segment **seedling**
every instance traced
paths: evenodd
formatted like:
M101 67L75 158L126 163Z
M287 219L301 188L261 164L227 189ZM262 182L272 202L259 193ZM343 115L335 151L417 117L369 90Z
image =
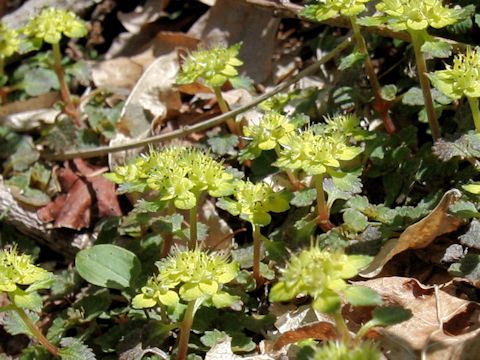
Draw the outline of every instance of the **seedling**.
M248 181L246 182L238 182L234 195L235 200L228 198L222 198L218 200L217 205L231 214L237 216L249 222L252 226L252 235L254 243L253 264L253 276L257 283L257 285L261 283L260 265L262 234L261 236L261 227L269 224L271 220L270 212L280 213L286 211L289 207L289 200L286 192L274 192L271 186L265 183L259 183L255 184Z
M433 102L430 85L427 74L427 68L424 56L422 50L424 43L431 38L427 31L428 27L439 29L455 23L461 19L462 15L462 8L449 8L442 5L442 0L383 0L376 5L376 9L384 15L374 17L370 23L372 25L386 24L390 28L395 31L406 31L410 34L415 55L417 70L423 96L429 124L433 139L436 140L441 136L441 132Z
M286 267L282 271L280 281L273 286L269 295L270 301L287 301L300 296L310 296L312 300L312 308L320 312L330 314L334 320L339 339L342 345L350 349L358 345L369 329L375 326L389 325L404 321L411 316L410 312L401 308L377 308L373 314L373 318L362 326L354 337L352 337L343 317L341 310L342 299L354 306L377 306L383 303L381 297L369 287L349 285L346 280L352 278L358 274L359 270L366 266L370 261L370 257L359 255L346 255L341 253L322 250L314 245L309 248L301 251L291 257ZM340 349L330 349L335 351Z
M0 311L14 311L21 319L29 330L31 335L54 356L59 356L59 349L48 340L34 323L28 315L25 310L39 311L42 307L42 300L37 290L49 288L53 283L53 274L40 267L34 265L30 256L18 253L15 247L10 249L5 249L0 251L0 292L6 292L11 304L0 308Z
M322 360L326 359L333 360L381 360L381 354L377 346L370 342L362 342L352 347L348 346L342 342L328 342L320 347L315 353L313 359L316 360Z
M480 85L480 48L473 49L467 46L466 54L460 54L456 55L453 62L453 67L446 64L446 69L434 72L429 74L429 78L436 89L454 100L458 100L465 96L468 100L477 133L480 132L480 113L479 109Z
M396 129L394 124L388 112L389 108L388 104L383 98L381 94L381 87L373 66L372 62L368 54L366 43L357 20L357 15L361 13L365 10L365 4L371 0L327 0L318 2L307 6L302 10L301 14L307 18L316 21L322 21L342 15L348 17L352 28L359 53L364 56L364 63L366 72L372 88L375 100L374 108L378 111L383 121L385 129L388 133L394 133Z
M43 10L26 25L23 32L32 42L35 47L39 48L43 42L51 44L53 53L53 68L59 80L61 96L65 104L65 110L68 115L72 116L77 126L81 125L80 119L75 106L72 100L68 86L65 80L65 74L61 63L62 59L60 44L63 35L72 38L80 38L87 35L87 28L86 23L81 20L72 12L54 8L48 8Z
M282 142L282 147L278 159L274 165L286 170L296 171L301 170L307 174L313 176L315 186L317 194L317 222L322 229L326 231L334 228L329 219L329 209L325 197L323 185L324 176L339 176L338 171L341 167L341 162L351 160L363 151L360 147L350 145L349 138L357 132L358 120L355 116L338 116L332 119L329 119L326 125L308 129L298 134L294 133L287 136Z
M187 357L188 350L189 336L195 313L200 306L213 306L217 308L228 307L240 299L235 296L231 295L223 289L224 284L231 282L238 274L239 266L236 262L229 262L225 256L218 254L211 254L198 250L191 250L178 252L171 256L156 263L159 270L158 275L151 277L141 291L133 300L133 306L137 308L151 308L157 306L173 309L182 302L186 302L186 309L180 327L180 337L178 343L177 360L183 360Z
M116 168L114 173L106 175L111 180L121 185L120 192L138 191L143 192L152 191L158 196L156 201L162 203L166 206L171 202L177 209L189 210L190 226L190 234L189 249L194 250L197 245L197 215L200 196L205 192L214 197L229 196L234 190L233 175L226 172L222 163L214 160L211 156L193 148L175 147L170 147L157 152L152 150L149 155L139 158L132 164Z
M241 45L242 44L238 43L227 48L220 46L207 50L194 51L187 57L182 65L181 70L177 78L177 84L188 84L193 83L201 79L204 83L212 88L215 94L220 110L224 113L229 111L228 105L223 97L221 89L224 84L228 81L233 81L238 78L238 70L235 68L244 64L238 57ZM228 119L227 124L230 131L237 135L241 134L234 119Z

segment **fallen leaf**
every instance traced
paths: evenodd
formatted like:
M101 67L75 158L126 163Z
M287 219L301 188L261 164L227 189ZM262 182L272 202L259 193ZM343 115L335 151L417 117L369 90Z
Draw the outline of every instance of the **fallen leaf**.
M460 190L453 189L446 192L440 201L430 214L416 223L411 225L402 233L400 237L389 240L382 248L367 268L365 268L359 275L366 278L371 278L377 276L381 271L386 263L392 259L397 254L409 249L422 249L429 245L440 235L454 231L463 223L463 220L449 214L447 209L459 200L461 196Z
M205 248L217 251L230 249L232 245L233 232L227 222L220 217L213 202L207 199L203 204L199 213L199 221L206 225L209 230L206 238L203 242Z
M86 181L79 178L74 184L66 196L65 201L55 220L54 225L55 228L63 227L78 230L89 227L91 219L91 211L92 199Z
M337 338L337 333L333 324L329 322L320 322L305 326L283 333L277 340L274 345L274 350L278 350L287 345L303 340L307 339L324 340L332 340Z
M249 356L242 357L234 354L231 347L232 337L226 336L208 351L205 356L205 360L266 360L274 360L271 356L265 354L261 354Z
M168 0L147 0L143 6L138 6L132 11L128 13L120 12L117 14L118 18L127 31L133 34L136 34L140 32L143 26L144 26L155 21L163 15L167 15L163 11L170 1Z
M428 287L411 278L395 277L389 277L356 282L356 285L366 286L374 290L384 299L385 303L399 305L411 311L413 315L409 320L386 328L376 328L382 336L382 344L387 350L389 354L389 359L418 359L419 352L423 351L427 353L453 346L458 346L468 340L477 337L480 331L480 306L476 303L467 301L451 295L440 289L436 292L434 287Z
M126 57L119 57L99 62L92 67L92 78L94 83L97 87L116 88L123 88L132 89L135 85L142 74L144 69L143 66Z

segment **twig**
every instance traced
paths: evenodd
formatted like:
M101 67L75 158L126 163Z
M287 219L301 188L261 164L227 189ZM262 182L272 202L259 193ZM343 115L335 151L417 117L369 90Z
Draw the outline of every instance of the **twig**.
M191 126L187 126L167 133L129 142L125 144L113 146L106 146L98 147L93 149L67 152L60 154L42 153L41 155L44 159L51 160L66 160L76 158L90 158L102 156L109 153L113 153L173 139L186 136L192 133L202 131L218 125L233 117L250 109L269 98L293 85L301 79L316 72L320 66L331 60L353 44L352 37L346 37L336 48L313 64L309 66L288 81L277 86L271 91L260 96L246 105L213 118Z

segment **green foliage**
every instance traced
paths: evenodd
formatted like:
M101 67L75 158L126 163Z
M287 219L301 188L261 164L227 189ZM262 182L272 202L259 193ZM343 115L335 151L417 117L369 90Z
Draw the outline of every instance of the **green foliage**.
M307 6L301 11L301 15L309 19L317 21L321 21L336 17L341 15L346 16L355 16L359 14L365 10L366 4L371 0L321 0Z
M72 12L50 7L41 11L38 15L31 19L29 23L23 28L23 32L26 36L31 38L40 44L44 41L51 44L55 44L59 43L63 35L64 35L70 38L80 38L87 35L87 25Z
M477 98L480 97L480 48L473 49L468 46L465 54L457 54L454 59L453 66L446 65L446 69L434 72L429 74L430 79L435 88L452 99L459 99L464 96Z
M87 346L80 340L76 338L63 338L60 343L62 347L59 351L60 358L63 360L94 360L96 359L95 355L91 349Z
M286 211L289 207L289 195L285 192L275 192L270 185L261 182L255 184L248 181L239 181L236 185L236 189L234 193L234 199L226 198L218 199L217 206L227 211L231 214L237 216L255 225L263 226L269 224L271 220L270 212L280 213Z
M294 133L297 128L303 124L285 115L272 111L266 113L256 124L252 124L243 128L244 135L249 139L248 145L240 153L240 159L253 159L259 156L262 151L270 150L278 148L279 144L290 134Z
M190 84L202 79L205 84L214 87L221 87L225 82L238 76L238 72L236 67L243 65L242 61L237 58L242 44L238 43L227 48L219 46L206 50L193 51L185 60L177 79L177 84Z
M14 54L19 51L20 43L21 41L17 30L11 29L6 25L2 22L0 22L0 61L10 57ZM4 69L0 69L0 73Z
M314 355L313 360L322 360L326 359L333 360L378 360L381 358L381 354L379 350L373 343L367 342L362 342L359 344L357 344L353 347L348 346L342 342L328 342L317 349Z
M406 30L411 31L421 31L425 30L429 27L437 28L442 28L455 23L464 17L462 8L452 8L444 6L441 0L383 0L376 5L377 10L384 14L375 18L376 24L385 24L393 30L398 31Z
M24 296L32 293L40 289L48 288L52 285L53 279L53 275L44 269L33 264L33 261L30 255L23 254L19 254L15 247L10 249L4 249L0 251L0 291L10 293L13 295ZM29 285L24 292L19 286Z
M147 308L161 305L169 307L176 307L180 300L188 302L199 300L205 303L210 304L218 308L227 307L239 299L223 290L222 286L232 281L237 275L239 268L237 262L229 262L225 256L221 254L207 253L200 250L191 250L189 251L179 251L156 264L159 270L158 274L150 278L139 294L133 300L133 306L137 308Z
M123 248L109 244L101 244L88 249L83 250L78 253L76 257L76 268L80 276L89 282L95 285L116 289L121 289L131 287L134 283L141 271L141 266L140 262L135 254Z
M345 280L356 276L361 268L365 267L370 261L369 257L357 255L347 255L339 253L334 253L320 249L316 247L311 247L310 249L304 250L290 258L288 265L283 269L280 281L272 287L269 297L271 301L288 301L300 295L310 295L313 299L312 308L322 312L337 312L341 305L340 294L347 290L349 286ZM374 303L378 300L374 299Z

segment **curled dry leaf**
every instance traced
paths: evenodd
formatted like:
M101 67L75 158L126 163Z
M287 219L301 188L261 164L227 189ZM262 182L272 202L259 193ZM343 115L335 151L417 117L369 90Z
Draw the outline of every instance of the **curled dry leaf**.
M469 343L470 339L478 338L480 331L480 306L476 303L470 302L451 295L442 290L435 291L434 287L426 287L413 278L394 277L388 277L359 282L355 284L369 287L381 295L386 303L399 305L412 311L413 316L407 321L385 328L376 329L383 337L383 344L389 353L389 359L418 359L421 351L427 354L441 351L445 357L435 357L439 359L455 359L448 354L453 351L458 351L458 347Z
M274 350L278 350L285 346L302 340L309 339L322 340L320 341L332 340L337 338L337 333L333 324L329 322L319 322L301 327L297 329L285 332L278 338L274 345Z
M448 213L448 208L459 200L461 196L461 192L455 188L446 192L440 201L430 214L416 223L410 226L402 233L400 237L389 240L383 247L367 268L360 273L360 276L367 278L372 278L378 275L382 270L384 265L389 261L397 254L409 249L421 249L426 247L432 243L436 237L456 230L464 221Z

